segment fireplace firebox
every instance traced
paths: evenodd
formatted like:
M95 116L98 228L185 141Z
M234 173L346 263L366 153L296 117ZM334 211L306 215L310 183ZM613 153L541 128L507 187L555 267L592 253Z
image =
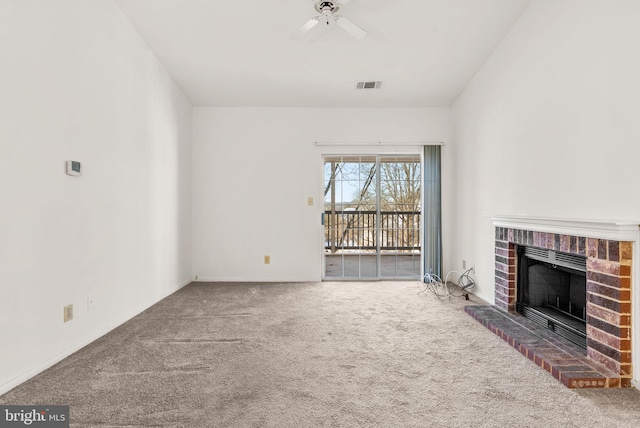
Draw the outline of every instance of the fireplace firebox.
M586 304L586 257L539 248L527 246L517 246L518 262L517 289L516 308L517 312L541 326L549 329L568 340L586 350L587 346L586 321L587 317Z

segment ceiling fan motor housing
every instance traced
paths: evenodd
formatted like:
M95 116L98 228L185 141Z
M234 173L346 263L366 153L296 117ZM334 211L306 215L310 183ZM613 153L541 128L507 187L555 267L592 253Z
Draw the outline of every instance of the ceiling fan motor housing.
M320 21L327 25L331 25L336 19L333 12L337 12L340 8L334 2L330 1L322 1L315 4L315 8L320 14Z
M333 1L321 1L315 4L315 8L318 12L319 13L323 14L327 12L329 13L333 13L338 11L340 6L336 5Z

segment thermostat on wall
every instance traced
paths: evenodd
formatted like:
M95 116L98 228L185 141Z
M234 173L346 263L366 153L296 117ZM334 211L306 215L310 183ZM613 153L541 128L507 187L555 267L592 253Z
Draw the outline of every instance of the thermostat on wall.
M80 176L82 175L81 164L80 162L76 161L66 161L66 172L68 175L75 176Z

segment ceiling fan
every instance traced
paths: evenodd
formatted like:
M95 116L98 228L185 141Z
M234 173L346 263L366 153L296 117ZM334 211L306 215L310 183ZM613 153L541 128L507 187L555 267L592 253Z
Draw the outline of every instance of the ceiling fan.
M354 37L358 39L364 38L367 34L367 32L346 18L340 15L336 15L340 8L352 0L329 1L321 0L313 0L315 9L320 15L313 17L291 35L292 38L301 38L319 23L325 24L327 26L331 25L335 23Z

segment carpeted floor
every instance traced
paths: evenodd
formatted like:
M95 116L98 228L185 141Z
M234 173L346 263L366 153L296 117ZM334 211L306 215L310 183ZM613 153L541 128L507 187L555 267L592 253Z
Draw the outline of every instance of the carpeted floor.
M416 282L344 283L274 284L191 284L45 372L0 397L0 404L70 404L72 427L418 427L640 427L640 391L636 390L569 390L463 312L464 299L440 301L430 294L419 294Z

